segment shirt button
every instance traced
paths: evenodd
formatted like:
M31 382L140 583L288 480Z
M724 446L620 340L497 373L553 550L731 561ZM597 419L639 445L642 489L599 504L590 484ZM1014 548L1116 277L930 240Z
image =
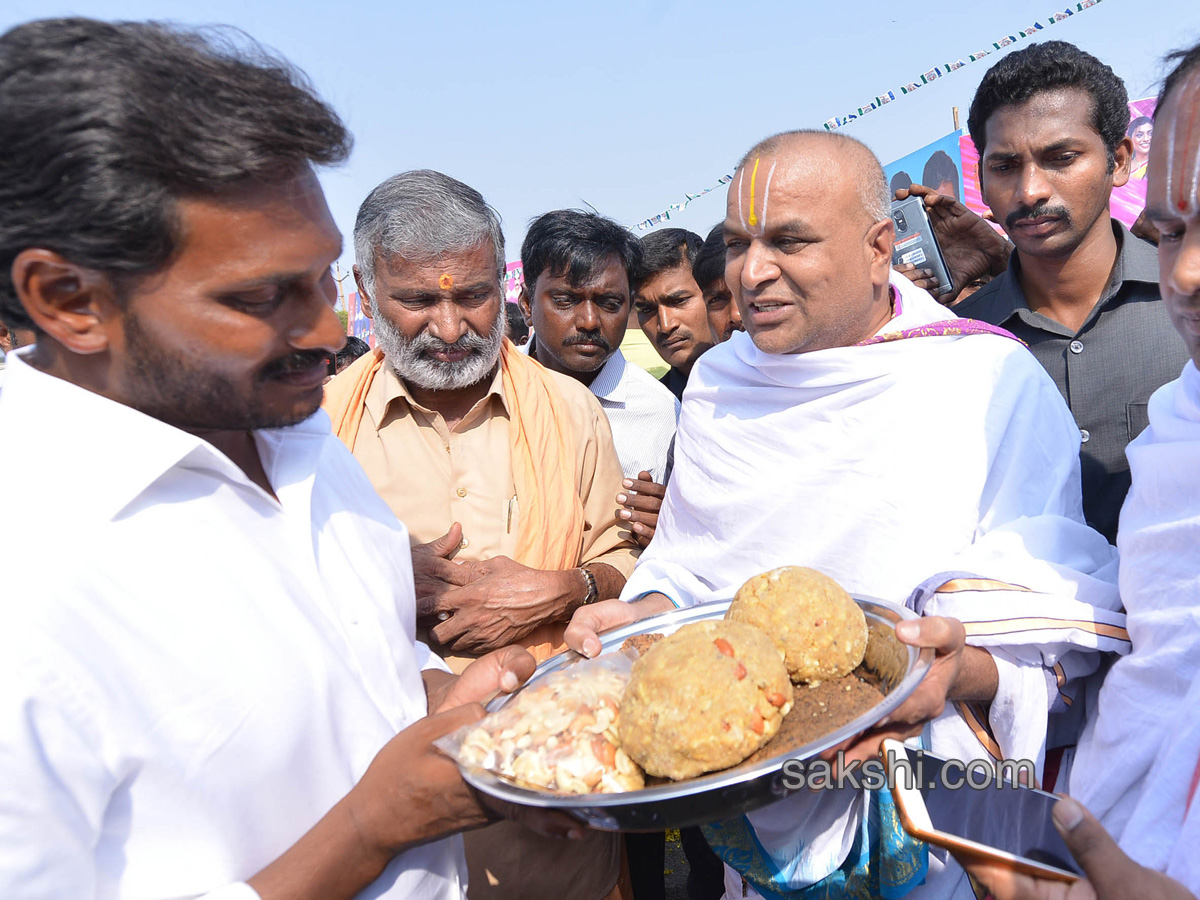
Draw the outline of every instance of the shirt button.
M468 493L466 489L459 487L456 492L458 497L462 498L466 497Z
M469 543L467 538L464 537L459 544L461 550L467 548Z
M1083 443L1087 443L1090 439L1090 432L1085 429L1081 429L1080 434L1082 444Z
M1081 354L1083 351L1083 343L1077 340L1073 340L1069 345L1069 348L1072 353L1077 354Z

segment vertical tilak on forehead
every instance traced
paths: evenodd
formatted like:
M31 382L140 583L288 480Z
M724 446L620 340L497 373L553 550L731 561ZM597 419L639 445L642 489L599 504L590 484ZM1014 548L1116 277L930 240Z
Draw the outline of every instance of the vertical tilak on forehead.
M744 166L739 172L737 188L736 189L736 193L738 205L738 220L744 225L746 225L746 221L743 214L742 201L742 186L744 175Z
M1166 189L1166 200L1173 211L1195 216L1200 210L1200 134L1196 130L1197 118L1200 113L1200 67L1191 72L1185 82L1175 90L1176 108L1171 130L1167 136ZM1177 153L1180 158L1176 164ZM1191 159L1187 158L1190 150Z
M750 209L748 221L748 226L752 227L757 226L758 222L755 212L755 203L756 177L760 161L760 158L756 158L751 175L750 190Z

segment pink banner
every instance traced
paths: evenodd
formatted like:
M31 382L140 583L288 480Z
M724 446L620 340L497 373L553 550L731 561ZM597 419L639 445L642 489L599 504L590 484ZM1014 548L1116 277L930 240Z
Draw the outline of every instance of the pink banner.
M524 284L522 263L518 261L507 263L503 286L505 294L506 302L516 303L521 289Z

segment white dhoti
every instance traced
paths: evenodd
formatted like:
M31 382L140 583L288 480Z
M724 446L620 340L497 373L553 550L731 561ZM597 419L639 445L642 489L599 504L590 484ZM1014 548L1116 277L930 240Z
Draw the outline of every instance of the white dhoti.
M1149 401L1150 426L1127 448L1133 483L1121 514L1118 542L1121 555L1120 586L1127 613L1132 653L1116 662L1107 676L1077 752L1069 783L1070 794L1085 803L1136 861L1182 880L1194 893L1200 893L1200 817L1190 797L1200 762L1200 373L1190 361L1179 379L1160 388Z
M1050 714L1079 717L1080 680L1096 671L1103 651L1127 650L1117 596L1115 551L1083 522L1079 476L1079 432L1054 384L1027 349L1009 336L943 333L925 327L954 316L905 279L892 275L899 297L897 314L880 335L933 331L933 335L792 355L766 355L742 333L700 358L684 396L673 471L656 534L621 596L628 600L658 590L681 606L731 598L747 577L786 564L811 566L835 578L851 593L913 605L920 613L957 616L967 625L969 643L989 648L999 671L999 691L989 710L950 709L926 731L926 744L934 753L966 760L997 754L1042 762ZM831 876L861 842L864 813L876 800L848 792L796 795L748 816L764 860L757 883L781 897ZM959 869L946 873L935 855L924 896L950 896L963 878Z

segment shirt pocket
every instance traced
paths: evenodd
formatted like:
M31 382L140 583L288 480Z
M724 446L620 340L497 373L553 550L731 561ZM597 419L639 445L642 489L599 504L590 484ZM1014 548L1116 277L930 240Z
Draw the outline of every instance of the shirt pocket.
M1148 409L1148 402L1136 402L1126 404L1126 409L1128 440L1131 441L1139 435L1149 424Z

